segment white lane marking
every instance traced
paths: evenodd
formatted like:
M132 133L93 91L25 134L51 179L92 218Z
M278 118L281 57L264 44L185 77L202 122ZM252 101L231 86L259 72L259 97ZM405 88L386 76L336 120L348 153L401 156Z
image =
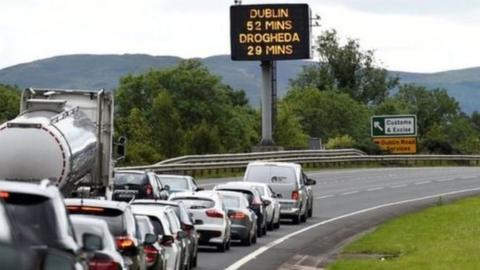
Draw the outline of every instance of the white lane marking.
M423 182L419 182L413 183L416 185L420 185L432 183L432 181L421 181Z
M360 192L357 190L354 191L342 193L342 195L350 195L355 194Z
M367 191L375 191L384 189L384 187L377 187L373 188L367 189Z
M449 179L445 179L435 180L438 182L442 182L451 181L455 180L455 178L447 178Z
M392 188L400 188L407 187L407 185L406 184L402 184L400 185L396 185L389 187Z
M476 188L466 189L449 192L411 199L384 204L378 205L373 207L367 208L346 214L336 217L314 224L292 233L284 236L261 247L249 254L245 256L228 267L224 270L235 270L239 268L263 253L270 249L295 236L319 226L350 217L372 211L388 207L409 203L425 200L432 199L439 197L471 192L476 191L480 191L480 187Z
M318 200L321 199L330 198L335 196L333 195L323 195L325 196L321 196L314 198Z

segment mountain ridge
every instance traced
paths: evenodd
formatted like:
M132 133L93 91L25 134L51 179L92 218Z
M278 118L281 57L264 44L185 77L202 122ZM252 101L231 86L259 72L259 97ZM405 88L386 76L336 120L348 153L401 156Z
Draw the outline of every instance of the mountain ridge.
M118 84L120 77L129 74L140 74L151 69L171 67L183 59L176 56L155 56L139 53L137 54L84 54L62 55L19 64L0 69L0 83L17 85L23 88L32 86L39 87L74 88L104 88L108 90L114 89ZM395 71L388 71L393 76L399 76L402 83L414 83L431 88L444 88L459 101L463 111L470 113L475 110L480 110L478 101L480 97L480 87L480 67L469 67L469 68L429 73L422 73ZM212 73L222 77L223 82L230 85L236 89L244 89L252 105L259 106L261 79L259 61L232 61L229 55L215 55L204 58L194 58L201 61ZM278 95L282 96L287 92L289 79L293 78L301 71L303 66L316 62L307 60L278 61L277 72Z

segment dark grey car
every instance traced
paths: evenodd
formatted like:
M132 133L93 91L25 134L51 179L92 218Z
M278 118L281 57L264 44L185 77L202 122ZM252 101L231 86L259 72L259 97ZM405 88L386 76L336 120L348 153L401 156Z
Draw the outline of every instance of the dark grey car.
M225 191L217 191L222 195L224 204L227 211L228 216L231 222L231 238L235 240L241 240L242 245L249 246L257 241L257 217L255 213L249 208L249 204L247 199L244 194L239 192Z

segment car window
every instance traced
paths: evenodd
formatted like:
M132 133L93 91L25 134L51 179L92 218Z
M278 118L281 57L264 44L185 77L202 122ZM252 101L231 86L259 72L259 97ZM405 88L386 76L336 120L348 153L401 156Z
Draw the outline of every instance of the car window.
M149 173L148 176L150 180L149 182L151 185L155 193L159 192L161 188L160 189L160 185L158 179L154 173Z
M245 181L266 183L275 184L288 184L290 185L295 183L296 181L295 169L289 167L279 166L259 166L255 165L249 167L247 174L245 177Z
M124 235L126 230L124 222L124 212L118 209L109 208L93 207L86 207L69 205L67 208L68 212L72 215L90 216L94 216L105 221L108 225L109 229L113 236L120 236Z
M47 197L29 194L15 193L9 193L8 197L4 198L6 209L8 213L16 222L18 237L21 242L38 245L56 246L59 238L58 231L58 227L56 215L52 201Z
M212 208L215 206L215 202L213 200L201 198L187 198L178 197L171 199L174 201L182 201L185 205L187 209L205 209Z
M165 234L163 226L160 220L156 217L152 216L148 216L153 226L155 234L159 235L163 235Z
M254 186L254 187L258 192L260 196L264 196L266 195L265 190L266 189L262 186Z
M241 202L240 197L237 196L223 195L223 201L226 209L237 208L241 208Z
M171 191L181 191L188 190L188 181L186 178L182 178L174 177L176 178L171 177L167 177L161 176L159 177L161 182L164 186L168 185L169 186Z
M198 188L198 184L197 184L195 179L191 179L193 187L193 190L197 190Z
M114 183L116 185L138 185L136 186L148 184L148 181L146 174L129 173L117 173L115 174Z

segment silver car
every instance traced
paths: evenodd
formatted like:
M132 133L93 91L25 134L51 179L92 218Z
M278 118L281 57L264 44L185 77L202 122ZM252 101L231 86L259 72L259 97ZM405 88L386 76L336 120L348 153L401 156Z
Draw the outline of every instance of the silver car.
M309 186L316 184L315 180L307 178L303 172L301 165L295 163L273 162L266 162L256 161L248 164L244 177L244 181L249 182L258 182L268 184L277 195L277 198L281 205L280 214L281 218L291 218L294 224L298 224L306 221L309 214L313 212L313 194Z
M262 183L251 183L259 192L263 201L267 201L271 202L266 206L266 217L267 227L269 230L278 229L280 226L280 204L277 197L278 196L271 188L268 184Z

